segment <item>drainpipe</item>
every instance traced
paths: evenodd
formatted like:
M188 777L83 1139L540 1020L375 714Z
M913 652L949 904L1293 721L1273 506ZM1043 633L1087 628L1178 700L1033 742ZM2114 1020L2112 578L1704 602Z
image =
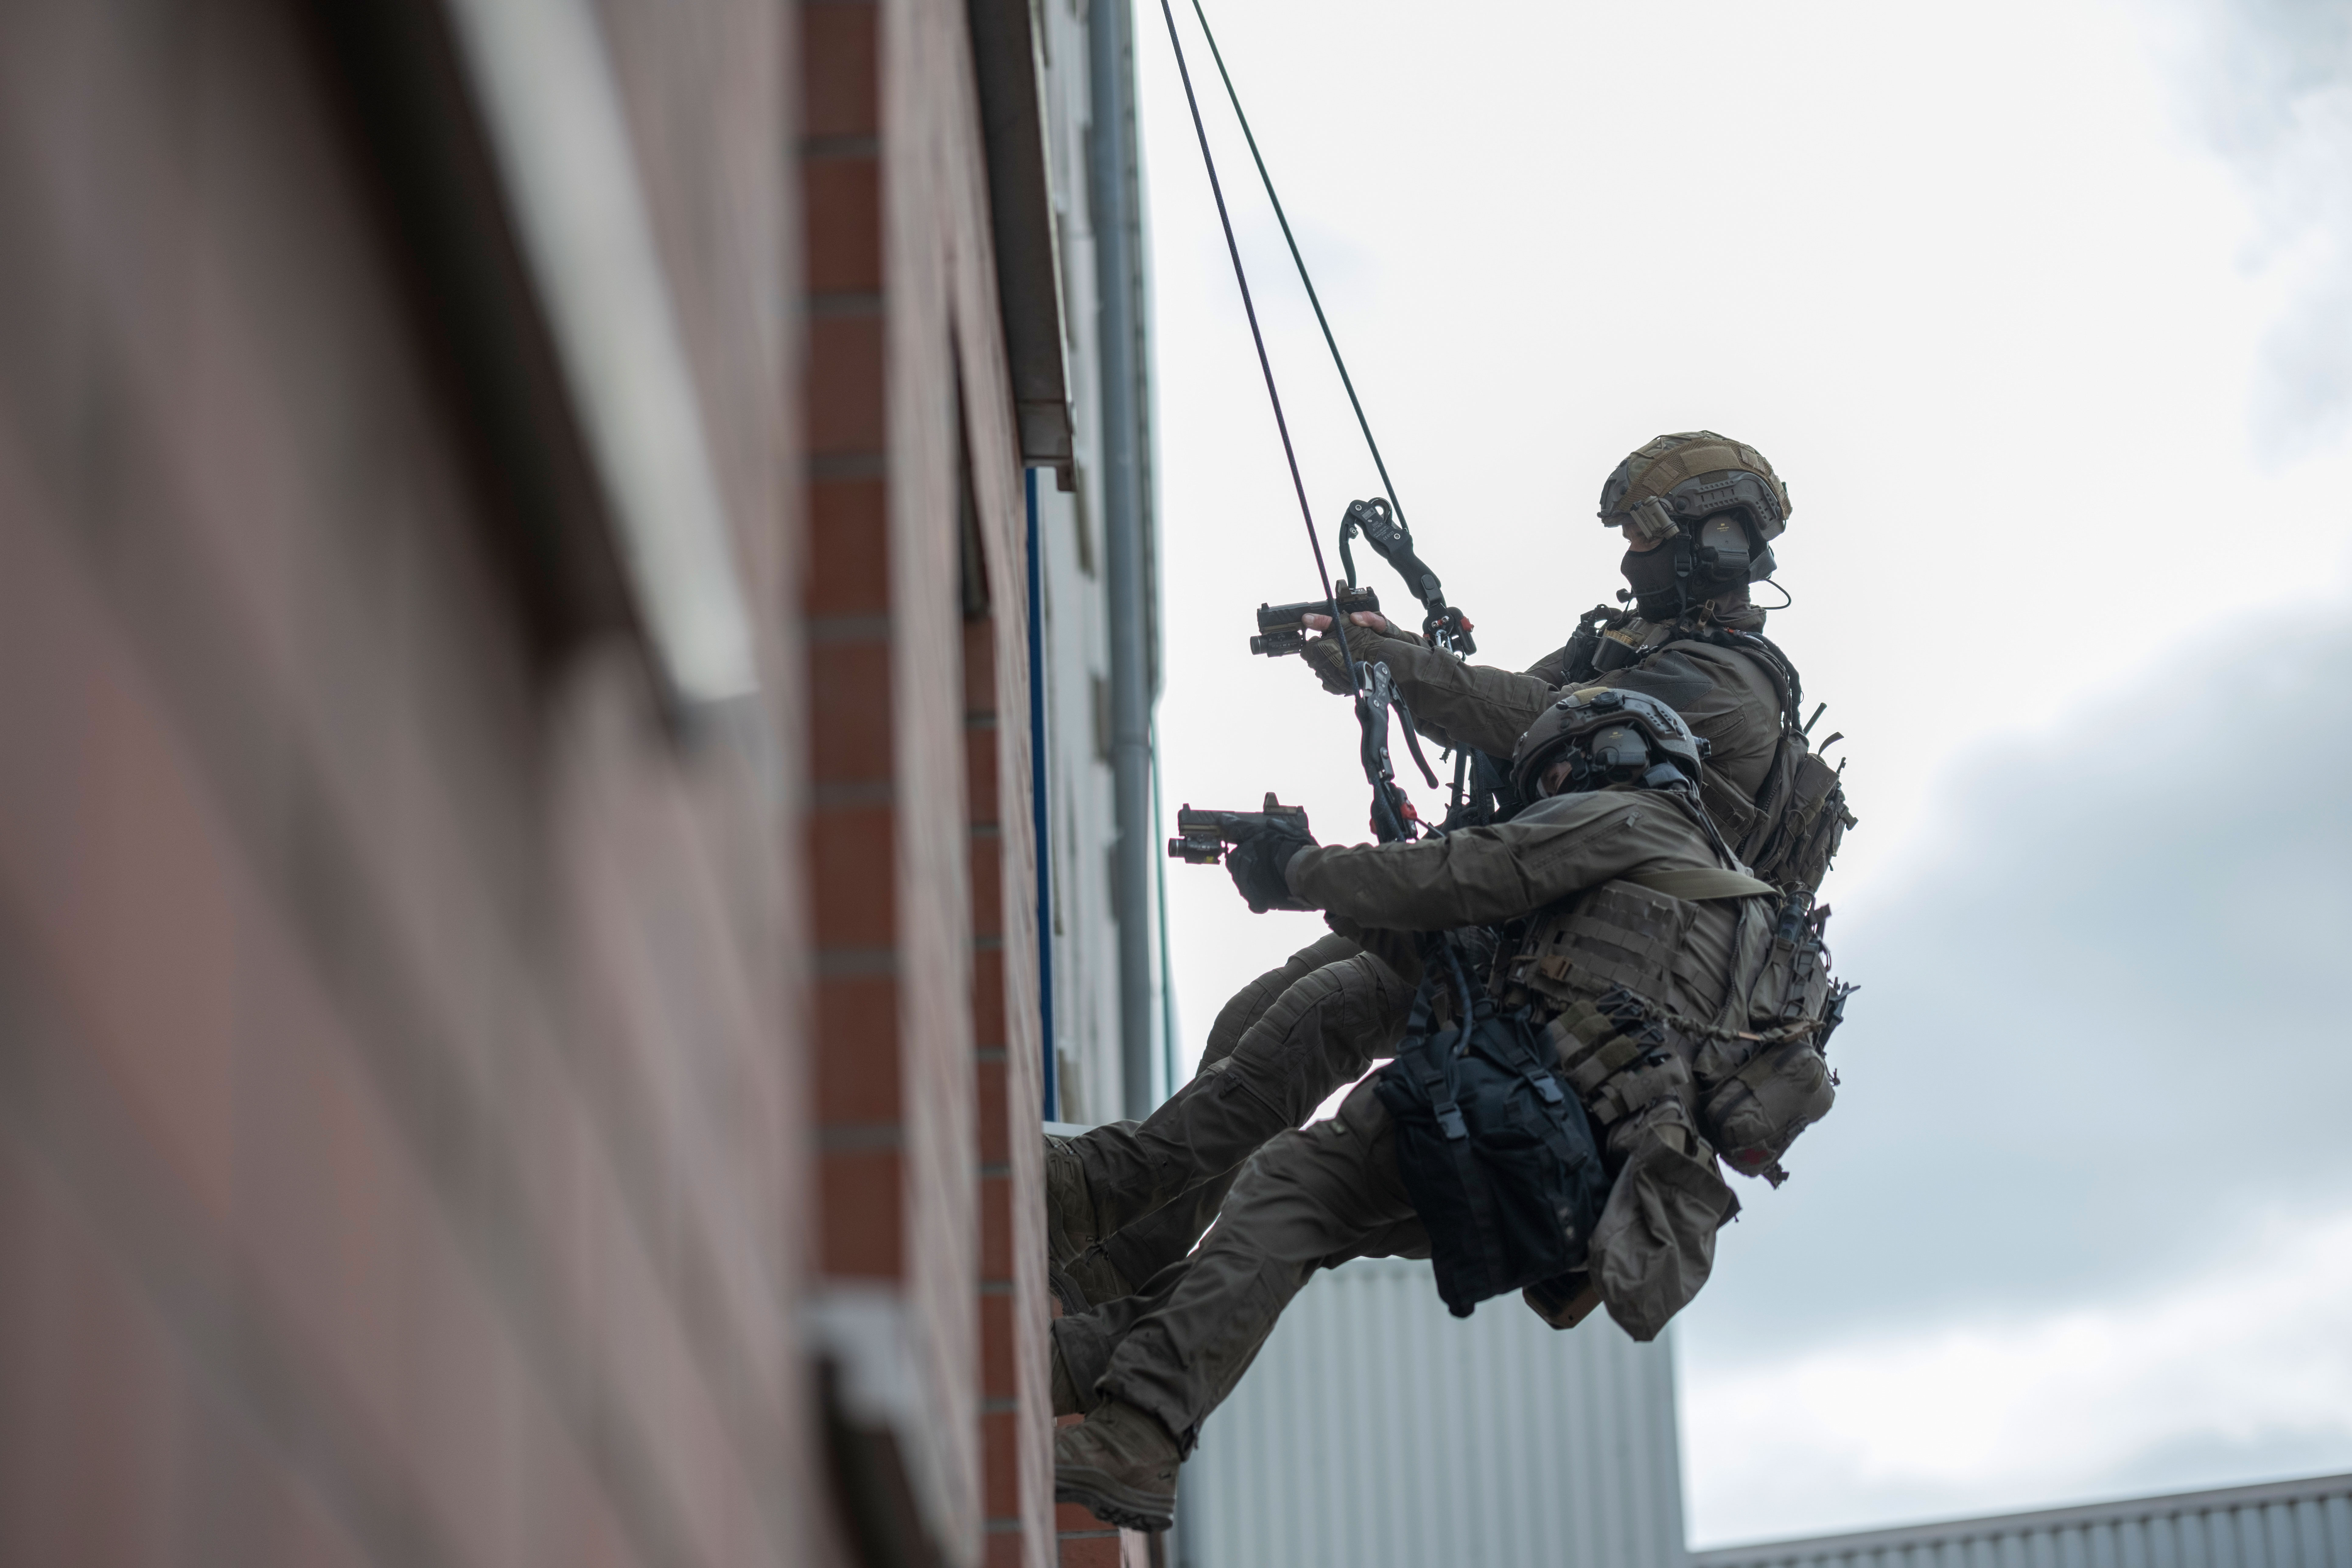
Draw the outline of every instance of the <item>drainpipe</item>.
M1123 1110L1139 1120L1157 1104L1153 916L1155 826L1150 811L1151 641L1155 629L1150 590L1143 346L1141 224L1136 138L1132 40L1129 0L1090 0L1089 30L1092 119L1087 138L1089 193L1097 268L1102 489L1110 668L1111 746L1117 839L1113 849L1112 901L1117 924Z

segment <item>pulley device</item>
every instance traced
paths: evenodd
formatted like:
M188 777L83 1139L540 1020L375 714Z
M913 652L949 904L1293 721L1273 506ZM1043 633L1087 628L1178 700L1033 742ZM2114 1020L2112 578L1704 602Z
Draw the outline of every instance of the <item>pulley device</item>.
M1438 575L1417 556L1409 527L1388 500L1377 497L1350 502L1342 521L1338 542L1344 572L1338 589L1343 609L1378 611L1377 596L1369 586L1360 587L1349 542L1360 536L1402 576L1426 612L1421 629L1433 647L1461 658L1475 652L1472 624L1459 609L1446 603ZM1251 638L1251 652L1276 658L1302 651L1304 634L1286 637L1271 635L1300 625L1298 612L1323 613L1323 605L1312 601L1292 605L1261 605L1258 614L1261 635Z
M1414 553L1412 534L1402 515L1388 500L1377 498L1351 502L1341 527L1339 547L1347 581L1354 582L1356 571L1349 543L1360 532L1380 555L1403 578L1426 612L1422 630L1433 646L1460 658L1475 652L1471 624L1459 609L1446 603L1438 576Z
M1401 574L1425 611L1422 629L1434 646L1458 658L1475 651L1470 621L1445 601L1439 577L1419 559L1395 489L1200 0L1191 4L1387 495L1350 503L1339 533L1344 576L1335 587L1328 570L1280 398L1170 0L1160 3L1260 366L1324 595L1320 600L1260 607L1251 651L1275 658L1302 651L1306 644L1305 615L1328 615L1345 664L1362 734L1359 755L1372 790L1372 828L1383 843L1411 839L1419 818L1394 782L1388 741L1389 711L1394 707L1404 726L1408 748L1431 789L1440 783L1423 756L1409 710L1398 700L1385 662L1358 662L1342 630L1356 612L1378 610L1378 595L1359 582L1349 542L1360 536ZM1456 812L1465 805L1465 756L1457 756L1453 795ZM1199 863L1199 843L1183 858Z

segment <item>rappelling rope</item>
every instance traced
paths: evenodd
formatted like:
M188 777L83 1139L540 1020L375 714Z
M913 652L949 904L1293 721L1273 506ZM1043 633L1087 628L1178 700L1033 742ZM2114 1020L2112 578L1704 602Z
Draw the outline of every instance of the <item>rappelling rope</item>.
M1406 521L1405 514L1335 338L1275 186L1200 0L1192 0L1192 4L1303 286L1381 481L1386 496L1400 522Z
M1170 0L1160 3L1255 350L1316 565L1336 631L1343 621L1313 517L1234 232L1199 106ZM1393 785L1373 779L1375 823L1382 837L1402 840L1411 836L1403 816L1389 795ZM1370 723L1364 682L1344 634L1337 638L1358 703L1360 718Z
M1308 501L1241 255L1169 0L1160 2L1245 314L1320 581L1337 619L1337 603Z
M1201 0L1190 0L1194 12L1307 296L1397 522L1409 528L1409 522L1312 279L1212 27ZM1465 799L1467 752L1456 752L1453 799L1457 808ZM1349 639L1342 627L1334 605L1333 632L1347 655ZM1414 759L1428 776L1430 773L1415 742L1412 747ZM1177 46L1180 71L1184 70L1181 44ZM1169 23L1172 42L1175 37L1172 17ZM1188 70L1185 74L1189 101L1191 91ZM1199 119L1196 106L1194 115L1197 130ZM1408 741L1413 733L1408 725Z

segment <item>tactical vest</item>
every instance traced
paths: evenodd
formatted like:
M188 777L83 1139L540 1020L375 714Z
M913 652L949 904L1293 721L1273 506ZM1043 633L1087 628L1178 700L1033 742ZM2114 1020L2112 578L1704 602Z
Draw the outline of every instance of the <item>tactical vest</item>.
M1804 890L1778 894L1739 873L1692 869L1614 880L1546 910L1496 959L1488 989L1500 1010L1526 1015L1543 1051L1580 1101L1613 1180L1607 1206L1593 1229L1585 1269L1529 1288L1529 1303L1558 1327L1577 1321L1601 1301L1634 1339L1648 1340L1698 1291L1711 1269L1715 1233L1739 1207L1716 1167L1716 1158L1777 1185L1787 1177L1779 1160L1800 1133L1831 1110L1836 1081L1823 1057L1848 989L1832 980L1822 931L1826 918Z
M1677 642L1698 641L1730 649L1756 662L1770 679L1780 706L1780 738L1763 781L1752 797L1712 769L1701 778L1701 798L1736 856L1759 878L1781 889L1816 892L1847 830L1857 826L1842 789L1843 763L1833 768L1813 752L1801 718L1801 681L1792 663L1762 634L1689 622L1649 622L1601 605L1586 616L1560 655L1562 682L1571 686L1636 666Z

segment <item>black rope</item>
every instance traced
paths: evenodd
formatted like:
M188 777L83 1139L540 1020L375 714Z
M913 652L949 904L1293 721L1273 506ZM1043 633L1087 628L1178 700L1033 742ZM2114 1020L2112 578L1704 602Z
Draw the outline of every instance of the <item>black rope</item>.
M1356 691L1360 716L1365 711L1362 679L1353 658L1305 489L1243 262L1169 0L1160 0L1160 6L1213 196L1226 245L1317 568L1352 689ZM1388 794L1393 786L1383 780L1373 780L1375 812L1387 816L1383 836L1402 840L1408 837L1404 820Z
M1240 293L1286 460L1321 583L1338 624L1338 606L1303 482L1237 243L1169 0L1161 0L1161 8ZM1348 663L1353 676L1352 657Z
M1257 143L1200 0L1191 1L1295 265L1390 502L1401 523L1407 520L1324 310Z

